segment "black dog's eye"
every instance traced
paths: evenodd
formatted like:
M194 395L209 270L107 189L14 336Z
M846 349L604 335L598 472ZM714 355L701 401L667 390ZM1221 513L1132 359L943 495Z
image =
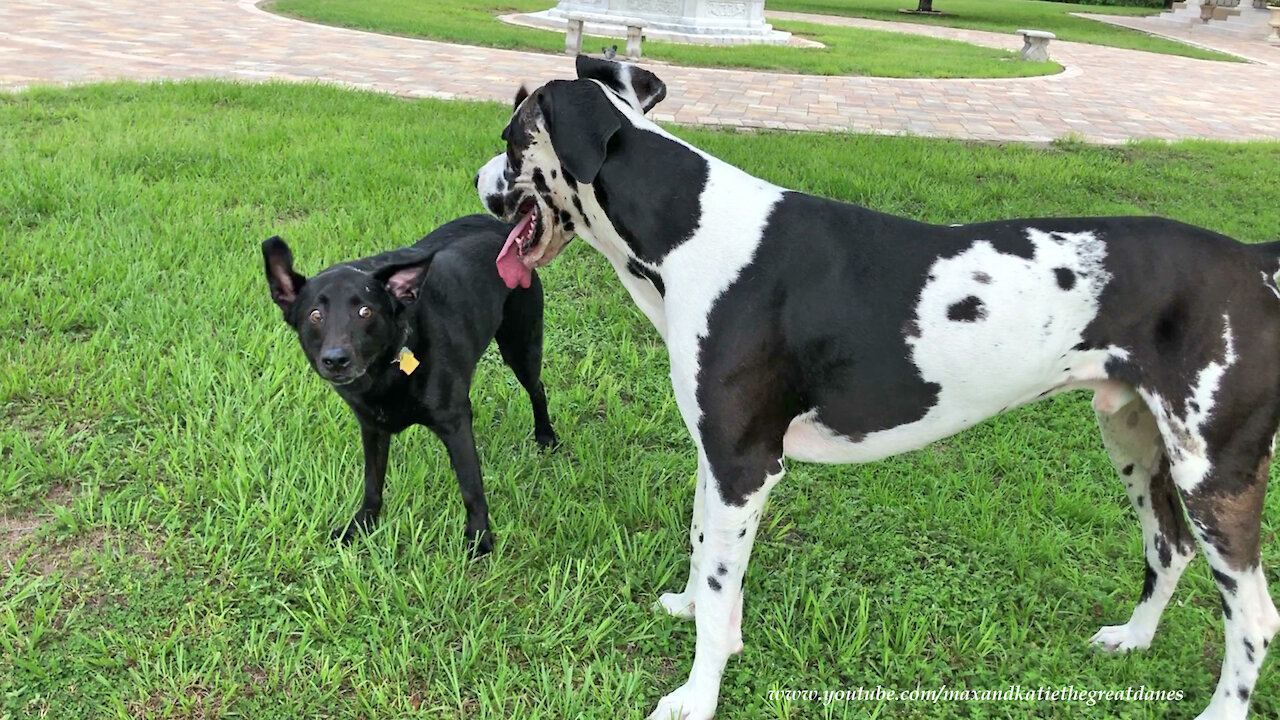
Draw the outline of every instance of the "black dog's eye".
M309 316L310 322L317 324L323 320L323 316L321 312L317 309L311 312Z
M367 319L371 317L373 313L372 309L368 306L363 306L359 308L358 313L359 317Z

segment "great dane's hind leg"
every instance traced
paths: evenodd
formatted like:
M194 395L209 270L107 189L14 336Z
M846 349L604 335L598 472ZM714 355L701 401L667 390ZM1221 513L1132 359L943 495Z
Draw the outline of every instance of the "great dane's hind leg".
M742 586L756 531L770 491L784 473L779 449L773 460L754 463L743 462L730 470L709 469L704 499L702 556L694 596L697 636L694 662L687 683L661 699L649 720L709 720L715 714L723 672L729 656L741 649Z
M1097 417L1105 447L1125 486L1130 500L1140 522L1146 566L1142 593L1128 622L1122 625L1102 627L1090 641L1109 651L1118 652L1147 648L1151 642L1163 612L1173 593L1181 575L1195 553L1195 543L1187 524L1182 505L1172 479L1168 458L1156 420L1143 399L1137 397L1114 413L1098 412Z
M1220 593L1225 630L1224 660L1214 697L1198 720L1244 720L1268 646L1280 628L1280 617L1268 591L1266 576L1260 564L1260 536L1263 502L1270 466L1276 414L1273 407L1238 414L1239 408L1222 408L1223 414L1247 417L1241 428L1221 439L1209 433L1203 451L1195 440L1177 449L1167 436L1171 454L1181 458L1173 464L1172 474L1190 516L1196 537L1207 560Z
M695 601L697 585L699 581L702 551L704 536L702 528L705 503L705 494L708 471L706 462L700 458L697 471L695 495L689 534L691 549L689 576L683 591L679 593L664 593L654 605L655 610L662 610L673 616L684 619L692 619L695 615Z

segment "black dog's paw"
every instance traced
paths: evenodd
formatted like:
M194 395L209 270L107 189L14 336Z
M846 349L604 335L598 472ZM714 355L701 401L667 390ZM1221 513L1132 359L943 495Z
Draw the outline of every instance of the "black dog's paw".
M482 557L492 552L493 548L493 540L492 533L486 528L479 530L468 530L464 537L467 549L471 551L472 555L476 558Z
M333 530L330 534L331 541L339 543L344 546L348 546L360 535L368 531L374 522L363 516L357 515L354 519L343 528Z
M542 449L548 451L554 450L559 447L559 441L555 431L549 428L545 430L535 431L535 440Z

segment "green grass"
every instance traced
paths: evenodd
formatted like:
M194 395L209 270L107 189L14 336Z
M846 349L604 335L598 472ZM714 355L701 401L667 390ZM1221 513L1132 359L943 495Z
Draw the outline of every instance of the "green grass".
M721 47L645 42L644 52L647 59L704 67L728 67L791 71L805 74L945 78L968 77L1022 77L1057 73L1063 68L1055 62L1034 63L1021 61L1010 51L915 35L804 23L782 23L777 26L827 45L823 48L755 46ZM544 10L551 5L545 0L507 0L499 10L484 0L278 0L268 9L308 20L399 35L502 48L563 53L565 33L510 25L495 19L498 14ZM617 39L587 37L582 45L588 52L621 42Z
M1026 28L1052 31L1061 40L1088 43L1204 59L1241 62L1240 58L1200 48L1133 30L1089 19L1075 17L1070 13L1083 13L1136 16L1158 14L1159 9L1135 7L1103 6L1034 0L935 0L934 9L948 14L943 16L914 15L898 13L901 8L915 9L917 3L912 0L769 0L769 10L839 15L900 22L913 22L1007 33Z
M349 550L333 548L326 535L355 511L359 494L358 432L343 403L310 370L265 290L258 243L275 232L290 240L302 271L411 242L443 221L480 209L470 182L477 167L498 150L505 105L409 101L323 86L198 84L121 84L0 96L0 651L0 717L103 718L637 718L684 679L694 647L693 626L648 611L656 596L683 583L695 457L671 395L665 349L600 256L578 241L543 274L548 296L545 379L562 450L536 453L527 399L491 350L474 380L475 423L498 548L488 560L469 562L462 549L462 506L441 445L425 430L411 430L394 441L383 524ZM1188 571L1151 650L1116 659L1091 650L1085 640L1101 625L1125 621L1142 584L1141 544L1136 521L1095 432L1087 395L1071 394L1008 414L927 449L878 463L841 467L794 464L765 515L748 580L744 653L726 672L721 712L732 718L1190 718L1208 701L1222 656L1217 593L1201 560ZM681 136L774 182L933 221L974 221L1023 214L1162 213L1258 242L1280 230L1280 144L1025 147L846 135L745 134L676 128ZM1185 690L1176 703L875 705L771 705L768 690L940 686L982 689L1038 685ZM1280 714L1280 672L1271 664L1256 692L1256 718ZM1280 496L1270 497L1263 556L1273 579L1280 560L1273 538Z

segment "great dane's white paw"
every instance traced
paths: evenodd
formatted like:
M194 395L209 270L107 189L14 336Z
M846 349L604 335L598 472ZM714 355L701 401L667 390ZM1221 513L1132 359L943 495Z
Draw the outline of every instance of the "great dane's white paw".
M695 611L692 593L664 593L652 606L654 611L663 611L675 617L687 620L695 619Z
M707 693L701 693L688 683L661 699L657 707L647 720L711 720L715 714L716 698L714 694L709 697Z
M1116 653L1123 653L1133 650L1141 650L1149 647L1153 637L1153 633L1147 631L1132 628L1130 623L1125 625L1103 627L1090 639L1091 643L1099 646L1106 651Z

